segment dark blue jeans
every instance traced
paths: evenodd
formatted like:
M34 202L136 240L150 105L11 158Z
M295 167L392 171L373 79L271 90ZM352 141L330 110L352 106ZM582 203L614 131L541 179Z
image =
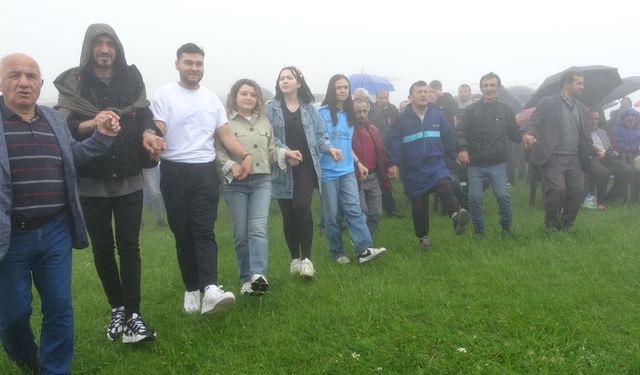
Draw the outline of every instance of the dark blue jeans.
M19 364L32 362L36 357L38 350L30 324L30 319L32 312L32 279L40 296L43 319L40 340L40 365L42 374L70 374L73 351L73 313L71 293L71 253L72 243L69 216L63 212L42 227L32 230L21 230L14 227L11 234L10 245L7 253L0 263L0 337L5 350L10 358Z

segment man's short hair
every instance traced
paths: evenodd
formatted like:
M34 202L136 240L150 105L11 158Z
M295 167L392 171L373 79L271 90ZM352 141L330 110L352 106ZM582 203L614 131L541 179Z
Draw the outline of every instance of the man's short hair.
M481 77L480 82L480 87L482 87L482 83L484 80L495 79L496 79L498 84L498 88L502 87L501 86L501 80L499 76L493 72L489 72Z
M178 49L176 54L178 61L183 53L192 54L199 54L203 56L204 58L205 54L205 53L203 49L197 45L193 43L186 43L178 48Z
M360 87L362 88L356 88L355 92L354 90L354 95L356 94L360 94L368 98L369 98L369 93L367 89Z
M369 102L367 100L360 98L355 98L357 99L353 99L353 103L355 107L355 104L359 103L363 103L367 104L368 109L370 106L369 107Z
M432 80L429 84L429 86L433 89L442 90L442 83L438 80Z
M421 80L414 82L410 87L409 91L409 95L411 95L416 87L430 87L425 81Z
M561 75L561 88L562 86L563 88L566 83L571 84L575 81L575 77L584 77L583 73L576 69L571 69Z
M471 91L471 88L469 84L463 83L465 84L461 84L459 87L459 89L463 89L463 88L468 90Z

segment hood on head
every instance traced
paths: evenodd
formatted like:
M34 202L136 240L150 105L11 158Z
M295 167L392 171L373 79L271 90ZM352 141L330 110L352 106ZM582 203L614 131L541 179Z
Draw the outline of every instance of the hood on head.
M93 40L100 35L108 35L116 42L116 58L114 63L117 70L127 66L126 60L123 48L121 43L113 28L107 24L97 23L89 26L86 31L81 51L80 63L79 65L80 69L84 69L87 65L91 63L92 48Z
M618 117L616 122L616 126L625 126L624 123L624 119L628 116L634 116L636 120L636 126L640 126L640 113L636 110L633 108L628 108L623 111Z

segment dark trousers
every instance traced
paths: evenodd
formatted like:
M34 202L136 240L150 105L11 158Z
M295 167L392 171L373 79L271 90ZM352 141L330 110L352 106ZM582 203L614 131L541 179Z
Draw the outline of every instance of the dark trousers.
M112 308L125 306L125 315L129 316L133 313L140 313L140 289L141 265L139 243L139 237L143 200L143 191L139 190L123 196L106 198L81 196L80 200L87 229L91 242L94 259L94 263L108 301ZM114 247L118 247L119 267L114 255Z
M170 228L175 238L178 262L186 290L193 291L200 289L212 284L217 285L217 259L218 251L214 233L214 225L217 218L217 213L219 197L219 179L214 162L206 163L179 163L162 160L161 165L161 189L163 196Z
M382 188L381 190L382 194L382 205L384 212L388 215L392 215L396 210L396 203L394 198L392 189L387 190L387 189Z
M626 190L633 172L632 167L619 160L611 160L607 161L594 158L590 163L589 179L595 188L596 197L598 203L608 203L625 198ZM609 178L613 174L614 180L612 187L607 192Z
M439 180L432 188L416 197L411 200L412 208L412 215L415 235L419 238L426 236L429 232L429 215L428 202L429 194L433 192L437 194L447 214L450 215L459 210L460 206L458 201L453 191L450 179L448 176Z
M312 165L303 164L293 168L293 174L294 186L292 199L278 199L283 218L283 226L284 234L292 259L305 258L311 259L311 249L313 233L313 219L311 209L312 194L317 181L317 177Z
M581 168L578 155L568 155L552 154L551 160L541 166L541 181L544 195L545 223L545 227L567 227L572 225L584 200L584 174Z

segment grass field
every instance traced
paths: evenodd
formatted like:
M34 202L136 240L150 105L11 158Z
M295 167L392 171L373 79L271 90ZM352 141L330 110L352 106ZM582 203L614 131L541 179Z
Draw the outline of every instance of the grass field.
M314 263L318 274L309 283L289 275L289 256L282 234L280 213L274 201L270 222L269 291L263 298L241 296L226 205L221 200L216 232L219 248L220 284L236 294L237 304L230 312L216 316L185 316L182 311L183 288L176 261L173 238L169 230L146 225L141 236L143 267L142 316L158 333L158 340L131 346L107 341L104 330L109 318L109 310L88 250L74 252L74 295L76 326L74 373L79 374L524 374L640 374L640 336L638 292L640 286L639 205L616 206L604 212L581 210L576 225L577 235L544 233L542 207L529 208L524 181L513 189L516 239L500 239L495 200L489 191L485 196L487 235L483 240L472 240L469 229L464 236L454 236L449 219L431 212L433 251L421 252L413 233L410 215L403 219L383 219L375 243L388 249L387 254L367 265L333 263L329 258L326 240L316 231L314 242ZM18 373L4 353L0 357L0 374ZM404 196L396 190L396 199L406 214L410 213ZM34 313L34 326L39 326L41 315ZM353 261L353 251L345 234L347 248ZM153 222L150 212L144 213L147 224Z

